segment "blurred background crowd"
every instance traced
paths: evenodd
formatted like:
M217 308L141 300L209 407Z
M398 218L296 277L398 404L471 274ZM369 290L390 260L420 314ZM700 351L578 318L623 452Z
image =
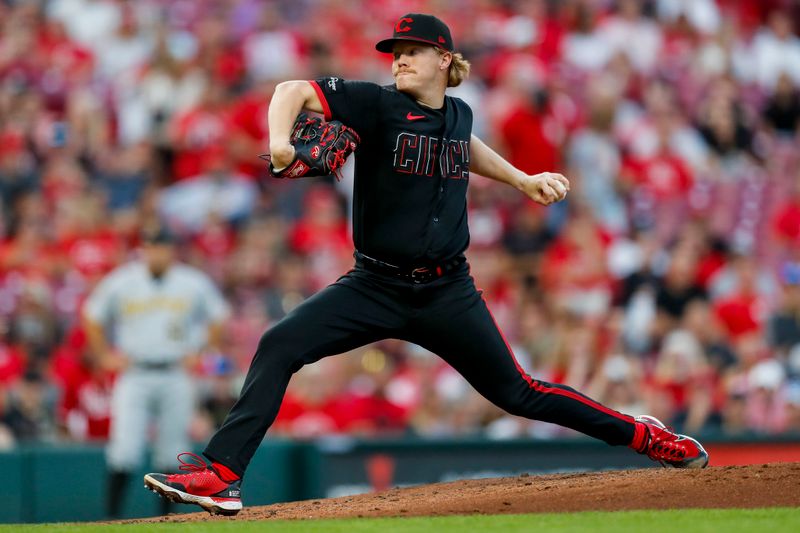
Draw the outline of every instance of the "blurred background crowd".
M222 353L205 353L197 370L198 401L192 436L206 440L234 401L258 339L267 327L352 266L348 180L271 181L258 157L268 147L267 109L274 86L285 79L311 79L328 75L390 83L390 58L374 51L374 42L389 35L395 19L406 12L432 12L450 24L457 47L473 65L472 77L453 92L475 109L475 132L525 172L561 171L574 183L568 201L544 209L510 188L473 175L469 199L471 271L524 368L537 379L565 383L629 414L650 413L688 432L781 434L800 430L800 4L791 0L378 0L368 1L304 0L3 0L0 9L0 449L27 442L102 441L107 437L109 396L114 375L93 363L78 316L86 295L104 274L137 254L141 229L163 220L181 237L180 258L205 270L216 280L233 308ZM452 436L481 434L493 438L565 436L569 430L512 417L491 406L432 353L392 339L303 369L294 379L271 435L310 437L324 434Z

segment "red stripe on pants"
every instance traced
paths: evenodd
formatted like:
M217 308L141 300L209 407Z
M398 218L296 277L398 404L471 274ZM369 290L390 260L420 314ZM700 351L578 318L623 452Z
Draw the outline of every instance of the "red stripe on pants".
M488 305L484 300L487 309L508 350L508 353L512 359L519 373L532 389L544 394L555 394L567 397L571 399L576 400L591 408L598 410L606 414L635 425L635 419L631 416L623 414L608 408L582 395L554 387L548 387L535 380L524 371L515 356L504 334L499 326Z

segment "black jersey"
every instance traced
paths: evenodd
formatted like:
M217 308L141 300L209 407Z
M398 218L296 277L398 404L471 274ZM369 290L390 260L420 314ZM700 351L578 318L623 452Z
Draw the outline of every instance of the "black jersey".
M337 119L356 130L362 140L356 151L353 217L353 235L356 248L366 255L397 265L410 265L447 260L463 253L469 244L466 195L469 178L470 142L472 127L472 111L466 103L457 98L446 96L444 105L440 110L419 105L413 97L396 90L395 86L381 86L373 83L330 77L312 82L324 109L326 120Z

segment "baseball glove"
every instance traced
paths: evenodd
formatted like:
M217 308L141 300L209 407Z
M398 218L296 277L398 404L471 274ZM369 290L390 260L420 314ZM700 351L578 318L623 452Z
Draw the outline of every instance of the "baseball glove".
M269 161L269 170L271 175L276 178L296 178L334 175L341 180L341 169L347 158L357 147L360 142L358 134L351 128L338 121L323 122L320 118L301 113L295 121L289 142L295 147L295 157L291 164L279 171L274 170L269 153L259 157Z

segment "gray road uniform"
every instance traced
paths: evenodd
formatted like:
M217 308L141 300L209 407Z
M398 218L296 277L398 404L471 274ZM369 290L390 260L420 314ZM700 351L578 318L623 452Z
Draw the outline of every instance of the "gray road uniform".
M87 318L104 326L110 345L125 355L130 363L117 379L112 395L110 440L107 449L107 461L110 468L119 471L130 471L140 465L148 439L151 419L155 419L157 432L153 456L154 465L170 465L177 454L189 447L188 430L193 415L194 397L191 378L185 370L182 360L205 346L208 324L222 322L229 316L229 307L211 280L202 272L192 267L178 263L174 264L159 278L153 277L144 262L134 262L119 267L101 280L86 302L84 312Z

